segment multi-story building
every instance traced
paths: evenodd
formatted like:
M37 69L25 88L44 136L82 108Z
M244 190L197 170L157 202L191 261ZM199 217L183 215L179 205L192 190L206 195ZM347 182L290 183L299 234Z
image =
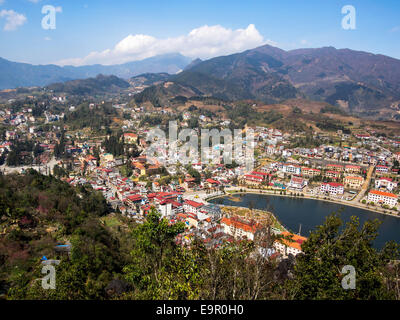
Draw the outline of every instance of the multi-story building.
M375 180L375 188L377 189L381 188L385 188L390 191L391 191L396 188L397 188L397 183L395 182L390 178L383 177Z
M398 196L392 193L380 191L378 190L371 190L368 194L368 201L371 202L385 204L391 207L393 207L397 205Z
M185 200L185 202L183 204L183 208L186 214L187 213L192 213L196 215L199 213L200 209L200 208L205 204L190 200Z
M389 172L389 167L381 165L377 165L376 168L376 173L380 174L384 174Z
M248 175L245 175L245 179L246 183L251 184L253 184L258 185L262 183L264 179L262 176L250 174L246 174Z
M344 183L347 188L354 189L360 189L362 186L364 182L364 180L362 177L358 176L346 176L344 179Z
M224 232L236 238L242 238L246 237L248 239L253 241L257 233L261 228L260 224L253 220L248 221L235 216L230 218L225 217L221 219L221 224L224 229Z
M287 232L283 232L281 235L285 237L283 238L275 241L274 244L274 248L285 257L291 254L295 256L300 253L302 252L301 246L307 239L307 238Z
M322 183L320 189L321 192L328 192L328 193L337 195L338 194L343 194L344 192L344 185L339 183L329 182L327 183Z
M310 178L321 175L321 170L312 168L303 167L301 170L303 176L308 177L312 177Z
M345 167L345 171L346 173L357 174L361 172L361 167L356 165L346 165Z
M124 136L124 141L128 144L137 143L138 137L138 135L133 133L124 133L123 138Z
M303 189L307 184L307 180L303 179L304 178L294 176L293 178L292 176L290 183L288 184L288 188L292 190L302 191Z
M328 164L326 167L327 170L334 171L343 172L343 168L344 169L342 165L334 164Z
M341 175L342 174L338 171L326 171L325 174L326 177L334 179L339 179Z
M290 174L300 175L301 173L301 167L297 165L289 164L283 164L282 169L283 172Z
M254 175L262 177L264 181L268 179L269 174L265 172L255 171L251 172L251 175Z

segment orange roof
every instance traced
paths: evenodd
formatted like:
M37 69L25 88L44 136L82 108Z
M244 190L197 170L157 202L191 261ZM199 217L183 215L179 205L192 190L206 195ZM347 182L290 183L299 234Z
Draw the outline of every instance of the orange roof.
M133 164L135 168L140 169L144 169L145 168L144 165L139 162L133 162L135 163L131 163Z
M370 193L383 196L395 198L396 198L397 200L398 196L392 193L380 191L378 190L371 190Z
M281 235L285 237L289 237L293 240L291 241L285 239L281 239L280 242L289 247L292 247L296 249L301 250L301 245L305 240L306 242L307 238L299 235L293 234L289 232L282 232Z
M260 224L255 222L256 221L246 221L239 219L235 217L229 218L225 217L221 219L221 223L227 225L232 226L238 229L241 229L248 232L255 233L257 229L261 227L261 225Z

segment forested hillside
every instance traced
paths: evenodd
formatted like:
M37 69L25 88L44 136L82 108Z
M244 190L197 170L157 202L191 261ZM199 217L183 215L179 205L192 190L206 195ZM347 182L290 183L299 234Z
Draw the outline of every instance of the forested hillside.
M375 221L359 227L357 219L342 227L338 215L331 215L322 226L312 233L303 248L303 255L278 262L273 259L265 259L256 248L268 247L275 239L267 230L255 242L243 241L228 243L218 248L207 248L202 241L196 239L190 248L180 246L176 240L185 227L180 223L171 225L153 210L144 223L138 225L117 213L111 215L103 197L90 188L82 187L75 188L53 177L43 176L32 170L24 175L0 176L0 276L2 297L9 299L270 299L383 299L400 297L397 282L398 267L394 261L398 259L398 244L388 243L380 252L373 248L372 242L376 236L379 223ZM43 255L51 259L60 259L60 263L56 268L56 290L44 290L41 286L41 259ZM343 276L340 271L344 265L353 265L357 273L356 290L343 290L341 283ZM68 243L72 246L70 254L55 251L55 245Z

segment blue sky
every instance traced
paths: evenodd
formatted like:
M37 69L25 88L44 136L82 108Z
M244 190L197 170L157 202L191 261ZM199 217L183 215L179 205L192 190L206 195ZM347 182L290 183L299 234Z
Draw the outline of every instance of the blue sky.
M99 63L110 64L145 58L152 55L178 51L193 58L198 56L204 58L241 51L266 43L272 44L286 50L305 47L333 46L337 48L347 48L388 55L400 59L400 0L282 0L278 1L266 0L204 0L198 1L184 0L148 0L144 1L124 0L0 0L0 56L9 60L39 64L55 63L76 65ZM44 16L41 12L43 5L51 5L58 8L55 30L43 30L41 23ZM342 16L341 10L344 5L353 5L356 10L356 30L344 30L341 25Z

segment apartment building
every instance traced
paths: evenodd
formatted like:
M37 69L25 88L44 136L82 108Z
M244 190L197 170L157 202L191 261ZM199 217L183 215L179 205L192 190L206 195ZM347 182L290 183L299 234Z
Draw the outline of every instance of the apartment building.
M302 252L301 246L307 239L308 238L304 237L287 232L283 232L281 235L285 237L287 239L280 239L275 241L274 243L274 247L276 251L280 253L285 257L291 254L295 256L300 253Z
M375 180L375 187L376 189L385 188L390 191L394 190L393 189L397 188L397 183L395 182L390 178L383 177Z
M389 207L393 207L397 205L398 196L392 193L380 191L381 190L371 190L368 194L368 201L371 202L388 205Z
M221 224L224 229L224 233L228 234L236 238L242 238L246 237L248 239L253 241L257 232L261 229L261 225L253 220L248 221L238 217L233 216L229 218L225 217L221 219Z
M327 192L334 195L339 195L344 193L344 185L339 183L327 182L329 183L322 183L320 189L321 192Z
M362 177L358 176L348 176L344 178L344 183L347 188L354 189L361 189L362 186L364 182L364 180Z

